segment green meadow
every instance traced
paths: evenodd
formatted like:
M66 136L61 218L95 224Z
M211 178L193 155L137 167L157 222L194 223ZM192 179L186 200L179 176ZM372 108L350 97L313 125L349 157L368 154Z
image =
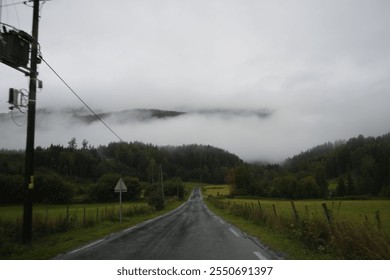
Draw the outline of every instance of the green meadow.
M301 216L320 216L324 215L324 211L322 203L326 203L328 210L330 210L334 218L352 220L358 223L370 221L377 222L379 217L382 229L390 233L390 200L316 200L298 200L294 201L297 213ZM294 214L293 211L291 201L287 200L259 199L261 198L255 199L248 197L250 198L231 198L224 200L227 202L241 204L253 205L258 206L260 204L264 211L274 213L274 207L277 214L280 215L290 216ZM202 194L206 197L210 195L215 197L222 196L228 196L230 192L230 185L208 185L202 188Z
M319 200L296 200L294 204L298 215L304 217L319 217L324 216L324 210L322 204L326 203L328 209L332 214L333 218L339 220L346 220L353 221L356 223L362 223L371 222L375 224L379 222L382 230L390 233L390 200L361 200L345 201L329 200L325 201ZM293 216L294 212L292 206L291 201L275 200L243 199L228 199L232 203L254 205L258 206L260 204L264 211L274 213L274 206L277 215Z
M191 183L185 183L185 199L170 198L166 200L166 206L164 210L157 211L145 202L130 202L126 201L122 203L122 222L120 222L120 207L119 202L111 203L85 204L53 205L35 204L33 207L33 239L31 245L22 244L21 239L23 215L23 205L0 205L0 259L49 259L61 253L95 240L159 216L164 214L180 206L188 197L192 189L197 184Z
M281 252L284 258L293 259L390 259L390 200L300 200L294 201L251 198L227 198L230 188L227 184L217 186L203 186L203 195L208 198L206 202L212 210L249 234L254 236L276 251Z

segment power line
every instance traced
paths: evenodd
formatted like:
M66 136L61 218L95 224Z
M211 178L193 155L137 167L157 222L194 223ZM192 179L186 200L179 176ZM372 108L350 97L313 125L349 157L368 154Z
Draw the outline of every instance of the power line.
M103 121L103 119L96 114L77 93L73 90L65 80L53 69L45 59L41 56L42 61L49 67L52 71L64 84L84 105L100 122L116 136L121 142L125 142L107 123Z
M26 1L15 2L8 4L2 4L2 1L0 1L0 8L5 7L15 6L18 5L23 4L29 7L33 7L27 4L30 2L33 2L33 0L28 0ZM39 1L43 2L41 5L42 8L42 5L46 3L48 1L52 1L50 0L41 0Z

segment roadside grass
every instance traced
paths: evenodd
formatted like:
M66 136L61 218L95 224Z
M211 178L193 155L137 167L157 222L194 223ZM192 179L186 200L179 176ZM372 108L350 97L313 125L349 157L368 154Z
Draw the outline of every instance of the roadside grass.
M284 257L290 259L390 259L390 200L332 201L310 200L290 201L278 200L241 198L237 199L227 199L220 196L213 196L206 192L207 200L205 200L209 207L218 214L250 235L254 236L277 252L285 252Z
M130 217L123 217L122 223L108 221L104 221L92 227L82 228L77 228L64 232L60 232L51 234L47 234L34 239L33 240L31 245L26 245L18 243L9 244L11 251L5 256L1 255L0 258L5 259L20 259L29 260L50 259L59 254L66 252L90 242L94 241L133 226L140 223L154 218L164 214L176 208L184 202L175 200L167 203L167 207L163 210L141 215Z
M331 212L334 219L344 220L348 220L357 224L366 224L367 222L371 223L382 230L390 234L390 200L353 200L349 201L345 200L296 200L294 203L298 217L325 217L322 203L326 203L328 210ZM265 199L261 200L257 199L227 199L232 203L254 205L258 206L259 200L262 207L265 212L273 213L275 208L277 215L289 216L293 217L294 213L292 208L291 201L283 200L273 200Z
M88 217L97 217L97 219L101 218L104 215L112 214L114 220L114 216L119 218L119 211L120 207L118 202L113 203L103 203L83 204L53 205L37 204L33 206L33 217L38 218L50 219L54 217L66 216L70 219L78 219L82 220L85 214L86 219ZM23 205L12 205L10 206L0 206L0 220L23 220ZM130 208L143 207L147 207L147 203L143 202L122 202L122 207L124 212Z
M300 244L291 240L284 234L271 228L253 223L253 221L248 220L218 208L208 200L204 200L209 208L212 211L247 234L256 238L265 246L267 247L283 259L302 260L311 260L332 259L337 258L327 253L317 252L306 248Z
M175 198L168 199L165 209L160 211L156 211L144 202L123 202L123 208L122 223L119 223L119 203L104 203L80 205L34 205L33 216L33 239L31 245L27 245L20 242L21 238L22 220L22 206L0 206L0 259L23 259L27 260L44 259L50 259L63 252L69 251L82 245L107 236L122 230L164 214L178 207L187 200L195 183L185 183L186 194L184 200L180 201Z
M206 185L202 187L202 194L207 197L207 196L211 195L212 196L228 196L230 193L231 189L229 185Z

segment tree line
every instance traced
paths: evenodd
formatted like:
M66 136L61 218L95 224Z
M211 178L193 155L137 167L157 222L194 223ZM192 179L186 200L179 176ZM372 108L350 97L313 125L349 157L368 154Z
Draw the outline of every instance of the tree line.
M123 178L130 192L124 194L124 199L138 199L144 194L153 196L159 185L160 180L164 179L164 195L169 196L176 196L183 197L182 181L200 181L210 183L224 183L226 174L229 169L242 164L242 160L237 156L219 148L206 145L185 145L177 147L170 146L162 147L138 142L124 143L113 142L105 146L94 147L90 145L87 140L83 140L79 148L76 138L72 138L67 146L57 145L51 145L45 148L39 146L35 150L35 201L47 203L93 202L113 201L117 195L112 191L119 177ZM24 151L14 151L0 150L0 203L20 203L23 199Z
M379 137L368 137L360 136L344 141L329 142L315 147L286 160L283 164L244 164L231 170L228 174L227 179L233 186L232 195L275 197L290 199L317 198L342 197L346 198L365 197L390 197L390 133Z
M231 196L256 196L289 199L324 198L335 197L351 198L360 197L390 197L390 133L376 138L360 136L344 141L328 142L301 153L280 164L255 164L246 163L237 156L222 149L206 145L191 145L158 147L154 145L137 142L127 143L111 143L105 146L93 147L84 139L79 148L76 139L72 138L66 147L59 145L52 145L46 148L37 147L35 151L35 201L49 203L88 202L113 201L116 196L113 189L118 179L123 177L130 191L124 195L124 199L138 199L142 196L147 196L159 205L160 181L164 179L164 195L183 197L183 180L216 184L228 183L233 185ZM20 203L23 199L23 191L24 155L23 151L14 151L0 150L0 203Z

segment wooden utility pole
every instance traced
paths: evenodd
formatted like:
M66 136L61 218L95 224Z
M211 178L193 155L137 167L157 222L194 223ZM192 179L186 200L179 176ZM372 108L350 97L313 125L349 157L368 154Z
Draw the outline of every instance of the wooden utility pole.
M23 224L22 239L23 243L30 244L32 239L32 204L33 200L32 198L34 186L34 149L35 127L36 101L37 75L38 76L37 70L38 58L38 34L39 12L39 0L33 0L33 14L32 33L33 41L31 45L30 68L29 96L28 107L26 147L25 156L25 173L24 184L25 192L24 201Z

